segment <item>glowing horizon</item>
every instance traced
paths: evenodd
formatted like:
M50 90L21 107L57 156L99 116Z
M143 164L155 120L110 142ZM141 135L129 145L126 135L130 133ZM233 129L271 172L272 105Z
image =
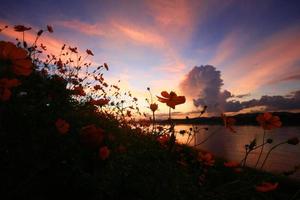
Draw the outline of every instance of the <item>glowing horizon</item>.
M83 51L91 48L96 56L91 59L96 66L106 62L110 65L110 70L106 75L107 79L113 83L121 80L120 86L127 90L131 90L134 96L138 97L140 106L143 111L147 111L147 104L144 99L149 97L146 87L150 87L153 95L160 95L161 90L175 91L180 95L185 95L185 91L181 91L180 85L194 66L212 65L220 72L224 85L221 86L221 92L228 90L235 96L251 94L237 100L244 101L260 98L265 95L273 96L278 95L284 97L295 91L299 90L300 74L300 7L298 2L266 1L248 1L244 2L236 1L186 1L182 0L174 1L135 1L131 3L124 1L81 1L63 2L57 5L48 1L38 2L30 0L22 3L15 1L4 1L0 14L0 26L20 24L28 25L37 29L44 27L48 24L53 26L55 34L45 36L44 40L47 41L48 51L55 53L63 43L72 46L76 46ZM187 103L176 107L175 111L187 113L197 110L192 100L198 98L197 93L194 97L188 97ZM0 34L0 39L14 40L17 35L12 32L4 32ZM168 109L165 105L159 104L159 113L165 113ZM31 40L33 36L26 34Z

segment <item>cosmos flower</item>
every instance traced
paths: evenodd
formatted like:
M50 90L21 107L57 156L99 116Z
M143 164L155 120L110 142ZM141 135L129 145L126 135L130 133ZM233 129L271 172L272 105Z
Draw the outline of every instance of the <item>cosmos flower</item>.
M53 33L54 32L52 26L48 25L47 24L47 29L49 33Z
M233 161L227 161L229 162L224 162L224 166L229 168L233 168L238 167L241 165L237 162Z
M74 87L73 91L72 89L74 95L81 96L85 96L86 94L84 91L82 86L81 85L79 86Z
M10 99L11 95L12 94L10 89L14 87L16 87L20 85L21 83L20 81L16 79L11 79L4 78L0 79L0 100L3 101L8 101Z
M105 160L109 157L110 153L110 151L108 147L106 146L104 146L100 148L99 151L99 157L101 160Z
M66 134L69 130L70 127L69 122L68 124L65 120L61 119L57 119L57 121L55 123L57 129L59 133L64 134Z
M101 86L99 85L95 85L94 88L96 90L100 90L101 88Z
M103 106L108 104L110 100L105 98L102 98L97 100L91 99L90 102L93 106L94 105L102 107Z
M22 32L26 31L31 30L31 27L26 27L23 25L16 25L15 27L14 25L14 30L18 32Z
M159 101L163 103L165 103L170 107L174 109L175 109L175 106L181 104L185 103L186 99L185 100L185 96L177 96L177 94L176 93L172 91L169 93L165 91L164 91L162 92L161 93L162 97L157 96L158 100Z
M266 113L258 115L256 119L261 126L264 130L272 130L272 129L281 127L282 124L279 117L277 116L273 116L271 113L267 112Z
M155 112L158 108L158 104L154 103L152 103L151 105L150 103L150 108L152 112Z
M164 135L159 136L157 139L158 142L163 145L169 141L170 137L168 134L164 134Z
M14 45L13 43L9 42L0 41L0 61L5 64L3 65L8 67L12 70L14 74L18 75L29 76L32 72L32 63L31 59L27 56L27 51L21 48Z
M278 187L278 183L262 182L264 183L262 183L259 185L258 185L255 187L256 191L261 192L268 192L276 190Z
M88 55L94 56L93 52L91 50L87 49L86 52Z
M81 143L86 146L89 147L93 148L98 147L102 144L104 137L104 130L95 126L96 125L92 124L86 126L81 129Z
M198 156L198 159L203 162L204 165L209 166L213 166L215 164L215 160L212 154L208 152L200 152Z

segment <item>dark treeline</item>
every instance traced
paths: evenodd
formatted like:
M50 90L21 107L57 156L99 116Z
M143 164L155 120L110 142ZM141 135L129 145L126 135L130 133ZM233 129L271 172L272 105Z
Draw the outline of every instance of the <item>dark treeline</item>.
M216 125L223 124L223 119L220 117L199 117L195 118L176 119L172 119L173 122L177 124L197 124ZM300 126L300 113L280 112L274 112L273 115L279 116L283 124L283 126ZM236 121L236 125L258 125L258 122L256 121L256 117L261 113L249 113L245 114L239 114L232 116ZM157 120L157 123L162 124L169 124L168 120Z

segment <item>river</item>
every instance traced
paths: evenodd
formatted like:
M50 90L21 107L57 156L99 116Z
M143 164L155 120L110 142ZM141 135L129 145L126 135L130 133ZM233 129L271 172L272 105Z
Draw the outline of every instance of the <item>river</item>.
M233 161L240 161L244 158L245 152L244 146L257 137L258 146L262 142L263 132L262 128L258 126L236 126L234 127L237 133L233 133L221 126L217 125L213 126L209 125L197 125L198 131L194 138L191 140L190 145L200 144L204 139L212 133L215 132L206 142L198 146L200 148L209 151L215 155ZM296 165L300 165L300 144L296 145L285 144L278 147L272 152L263 169L267 171L278 173L292 169ZM300 140L300 126L296 126L292 127L284 127L266 132L266 138L272 138L274 143L265 145L264 151L262 156L261 163L269 149L274 145L293 137L298 137ZM247 166L254 166L256 162L260 149L259 149L252 152L247 160ZM183 130L189 130L193 125L176 125L176 131ZM188 135L182 136L177 133L177 140L182 143L186 143ZM290 177L300 180L300 170ZM207 126L208 131L204 130Z

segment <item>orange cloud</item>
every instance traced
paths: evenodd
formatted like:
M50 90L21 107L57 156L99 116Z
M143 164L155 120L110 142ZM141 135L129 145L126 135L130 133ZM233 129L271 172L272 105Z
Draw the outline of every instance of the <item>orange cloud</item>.
M57 25L58 25L71 29L81 32L87 35L94 36L107 36L108 34L108 29L104 26L106 25L96 24L90 24L84 23L78 20L72 20L68 21L59 21L53 22Z
M144 44L149 45L153 47L158 47L162 48L165 46L165 42L164 38L159 35L146 30L144 29L146 28L141 28L135 27L129 24L114 23L113 25L126 37L140 44Z
M238 60L230 66L229 70L226 71L225 79L225 83L229 83L229 90L236 94L245 93L250 92L269 82L275 78L281 76L287 72L299 60L300 56L300 27L292 27L292 28L282 31L271 36L263 41L244 57Z

